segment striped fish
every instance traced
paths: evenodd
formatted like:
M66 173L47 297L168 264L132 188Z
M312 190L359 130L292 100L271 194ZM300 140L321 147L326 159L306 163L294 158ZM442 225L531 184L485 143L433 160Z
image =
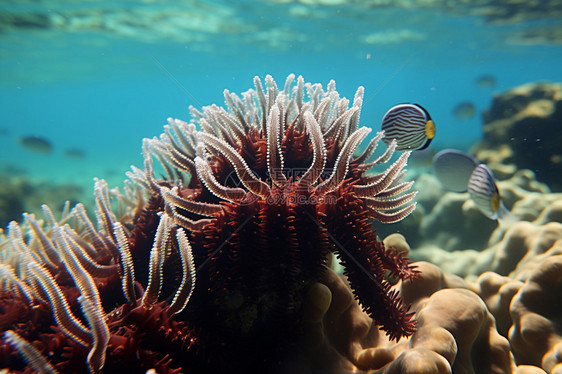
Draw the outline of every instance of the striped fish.
M427 148L435 135L435 125L426 109L417 104L407 103L394 106L385 114L382 120L382 129L385 135L383 139L388 146L395 138L397 143L397 150L401 151L406 150L419 150Z
M470 197L474 202L478 209L487 217L493 220L500 220L504 218L508 218L513 219L514 217L507 209L502 202L499 190L496 184L492 171L484 164L480 164L473 171L468 182L468 192Z
M472 156L462 151L454 149L446 149L437 153L433 158L432 164L434 173L443 186L448 189L455 192L463 192L467 191L467 186L470 178L474 170L479 164L478 160Z

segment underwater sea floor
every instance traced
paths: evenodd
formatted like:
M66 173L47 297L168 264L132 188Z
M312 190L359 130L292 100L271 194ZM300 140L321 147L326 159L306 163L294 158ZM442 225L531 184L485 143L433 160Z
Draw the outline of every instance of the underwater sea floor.
M100 1L4 0L0 5L0 363L0 371L14 373L152 372L161 373L562 373L562 110L560 71L562 32L561 1L481 0L477 2L422 0L310 0ZM428 147L408 155L376 136L386 110L406 101L427 109L437 129ZM447 148L468 152L490 169L483 179L473 181L478 193L448 191L432 165L433 157ZM282 79L293 72L321 85L299 86L298 77L285 89Z
M313 117L310 107L320 106L309 89L305 107L297 96L301 86L280 96L269 79L262 83L275 100L251 93L246 103L234 96L225 111L210 109L194 113L198 130L180 121L170 122L168 135L145 143L144 164L133 170L125 184L95 181L95 203L75 205L84 198L85 189L62 188L19 179L11 173L7 202L22 194L21 211L49 196L74 200L61 216L62 206L47 207L8 225L0 240L2 290L0 294L1 366L15 372L117 371L124 367L161 372L233 372L326 373L450 373L557 373L562 371L561 295L562 291L562 194L555 173L561 165L555 136L562 100L560 84L528 84L497 94L485 115L484 134L471 151L494 171L501 197L514 218L501 221L486 219L468 193L448 192L422 164L405 178L416 180L416 210L407 198L392 206L388 196L401 197L408 185L399 182L405 154L388 164L378 160L379 177L363 176L360 161L350 161L364 130L357 128L354 111L361 108L362 97L358 93L341 121L319 109ZM294 177L324 197L311 205L288 204L282 188L294 182L278 175L266 185L254 177L280 161L305 169ZM531 140L547 161L528 169L515 141L505 142L500 134ZM270 107L268 114L241 115L244 105ZM345 170L358 187L347 187L332 170ZM318 96L339 105L345 102L320 90ZM327 165L302 163L299 157L312 160L313 153ZM295 127L279 127L284 117L295 119ZM347 162L335 157L352 150ZM269 140L256 130L264 126ZM276 135L283 146L276 150ZM245 152L232 151L241 144ZM330 257L335 251L339 264Z

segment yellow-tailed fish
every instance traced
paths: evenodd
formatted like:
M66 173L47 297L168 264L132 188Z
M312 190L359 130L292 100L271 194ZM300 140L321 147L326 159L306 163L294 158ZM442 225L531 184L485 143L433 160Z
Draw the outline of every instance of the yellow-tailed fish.
M443 186L447 189L456 192L463 192L467 191L467 186L470 178L474 170L479 164L478 160L474 157L462 151L454 149L446 149L437 153L433 158L432 164L434 173Z
M435 125L428 111L419 104L407 103L394 106L385 114L382 120L382 130L385 132L383 140L388 146L394 138L397 143L397 150L401 151L408 150L421 150L427 148L435 135Z
M510 213L503 203L500 193L495 181L492 171L484 164L480 164L473 171L468 182L468 192L470 197L474 202L477 208L487 217L493 220L497 220L501 223L504 218L510 221L518 220L514 215Z

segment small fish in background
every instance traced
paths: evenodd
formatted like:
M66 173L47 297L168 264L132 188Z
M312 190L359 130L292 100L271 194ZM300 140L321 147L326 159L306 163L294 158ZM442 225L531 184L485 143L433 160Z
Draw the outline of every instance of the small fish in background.
M496 79L493 75L485 74L480 76L475 79L475 83L478 87L483 88L490 88L495 87L496 83Z
M449 190L456 192L466 192L469 179L476 166L478 166L479 162L476 158L462 151L454 149L444 149L435 154L432 161L433 169L434 173L443 186Z
M476 109L473 103L466 101L458 104L453 110L453 115L458 119L462 120L466 120L471 118L475 115L476 111Z
M6 127L0 127L0 136L5 137L3 136L8 136L10 134L10 130Z
M396 150L400 151L409 150L422 150L428 147L435 135L435 125L428 111L419 104L407 103L394 106L383 116L381 128L384 132L383 140L388 146L395 138L397 142L397 146Z
M501 225L514 222L519 219L509 211L504 205L492 172L487 165L480 163L476 158L462 151L453 149L448 149L440 151L436 154L433 160L433 167L435 174L438 179L446 188L455 192L463 192L468 191L469 196L479 210L488 218L494 220L498 220Z
M498 220L501 225L503 219L517 220L515 216L508 211L503 202L492 172L486 164L480 164L473 171L469 180L467 188L470 197L474 202L477 208L487 217L493 220Z
M17 141L20 146L28 151L35 153L42 154L49 154L52 152L53 148L50 142L42 137L36 136L30 135L32 136L25 136L18 139Z
M67 149L63 152L66 157L79 160L80 159L84 159L85 157L85 153L83 150L76 148L69 148L71 149Z

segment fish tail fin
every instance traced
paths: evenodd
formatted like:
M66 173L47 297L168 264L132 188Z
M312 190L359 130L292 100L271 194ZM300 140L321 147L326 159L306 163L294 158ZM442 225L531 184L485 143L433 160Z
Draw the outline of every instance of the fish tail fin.
M498 211L498 215L497 219L500 226L504 228L506 228L517 222L521 220L520 218L508 210L502 202Z

